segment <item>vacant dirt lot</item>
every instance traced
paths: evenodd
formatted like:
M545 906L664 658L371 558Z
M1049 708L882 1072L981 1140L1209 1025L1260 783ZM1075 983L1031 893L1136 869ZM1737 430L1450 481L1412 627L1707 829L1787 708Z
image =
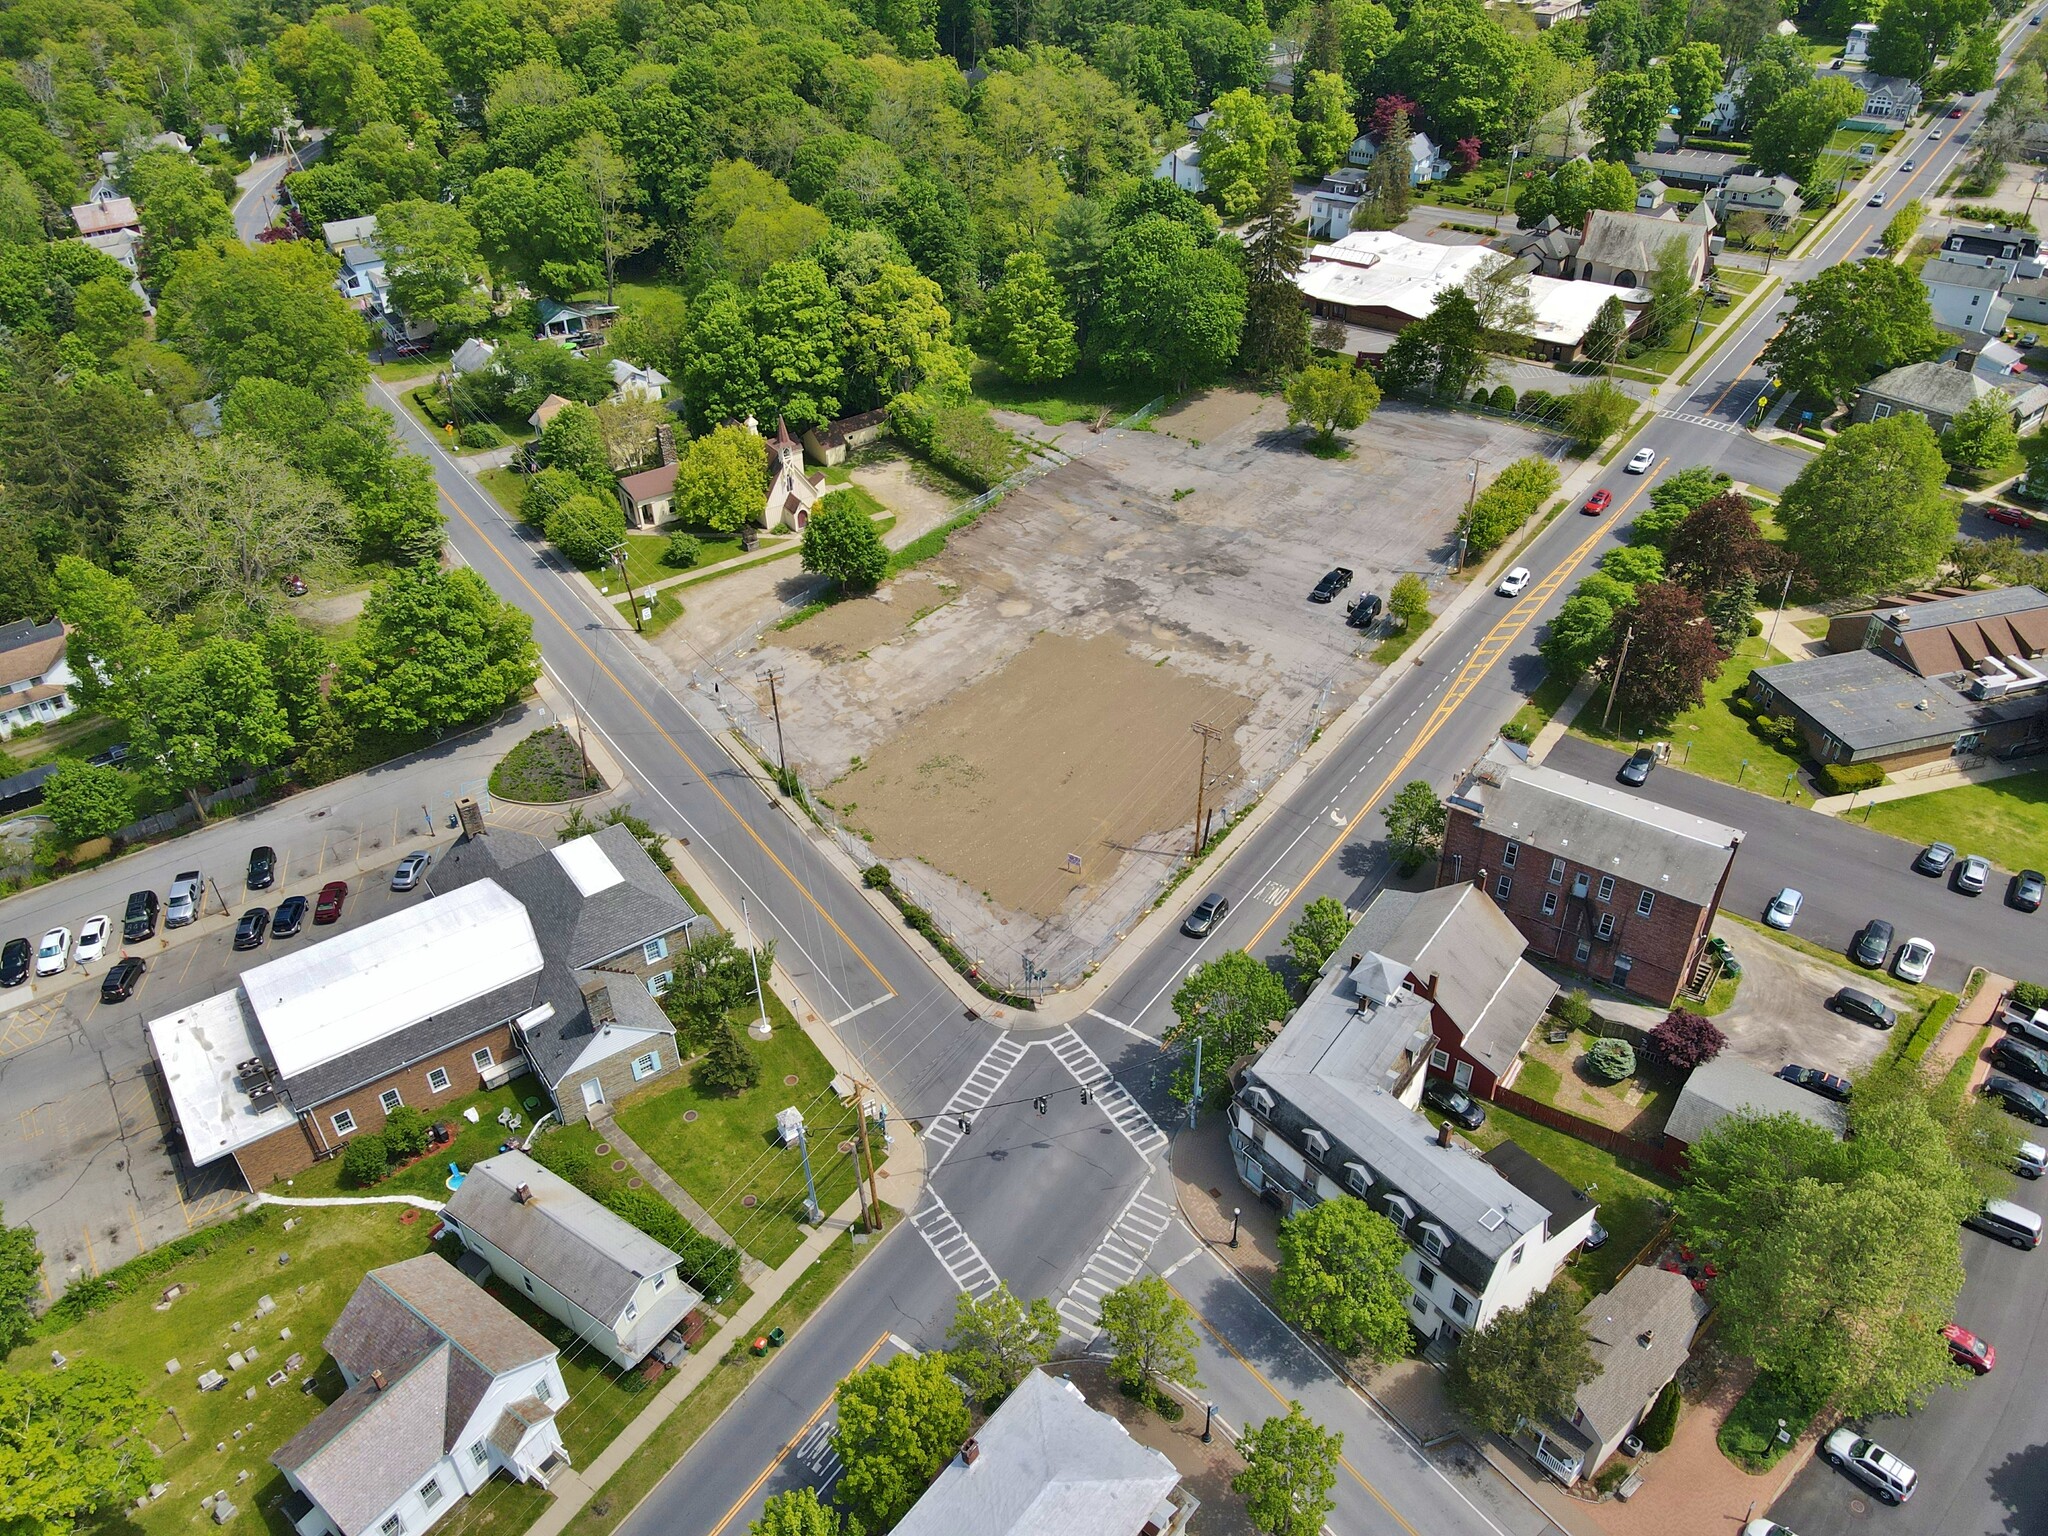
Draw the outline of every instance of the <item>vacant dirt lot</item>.
M1474 418L1387 408L1360 432L1349 461L1305 454L1278 400L1221 390L1192 398L1145 431L1069 432L1060 444L1076 458L1024 487L953 540L945 553L868 598L763 637L763 661L782 670L781 702L792 758L970 950L1016 981L1026 949L1038 960L1096 949L1144 905L1191 834L1202 722L1223 733L1209 754L1210 804L1242 805L1304 748L1314 727L1353 699L1375 671L1366 658L1375 640L1344 627L1344 603L1309 605L1307 592L1333 564L1355 571L1346 599L1387 589L1400 572L1441 573L1474 462L1483 477L1542 444L1523 430Z

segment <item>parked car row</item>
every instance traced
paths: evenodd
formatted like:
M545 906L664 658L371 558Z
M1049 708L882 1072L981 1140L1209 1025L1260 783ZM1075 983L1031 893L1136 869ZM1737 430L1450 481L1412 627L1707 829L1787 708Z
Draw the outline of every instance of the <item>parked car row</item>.
M1988 888L1993 870L1989 859L1976 854L1959 857L1955 846L1937 841L1926 846L1913 863L1915 871L1936 878L1948 877L1953 889L1962 894L1978 897ZM2016 872L2008 882L2007 901L2015 909L2028 912L2039 910L2048 891L2048 879L2039 871L2023 869Z

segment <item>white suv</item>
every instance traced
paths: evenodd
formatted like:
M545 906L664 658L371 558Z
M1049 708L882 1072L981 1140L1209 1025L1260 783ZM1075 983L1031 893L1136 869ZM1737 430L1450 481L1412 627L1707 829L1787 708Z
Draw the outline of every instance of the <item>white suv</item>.
M1628 462L1625 468L1627 473L1637 475L1645 473L1654 464L1656 457L1655 451L1647 447L1637 451Z
M1917 1471L1873 1441L1857 1435L1853 1430L1842 1428L1831 1433L1822 1447L1822 1456L1831 1465L1845 1470L1871 1488L1881 1501L1894 1505L1901 1504L1911 1497L1917 1484Z
M1506 573L1496 588L1497 594L1512 597L1521 595L1528 587L1532 578L1532 574L1529 568L1518 566Z

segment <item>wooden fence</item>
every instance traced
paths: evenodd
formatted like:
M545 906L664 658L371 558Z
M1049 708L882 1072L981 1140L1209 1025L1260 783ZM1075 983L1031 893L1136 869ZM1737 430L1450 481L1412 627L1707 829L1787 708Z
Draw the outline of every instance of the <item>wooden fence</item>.
M1608 1127L1508 1088L1496 1088L1492 1100L1513 1113L1675 1178L1681 1166L1678 1145L1660 1136L1653 1140Z

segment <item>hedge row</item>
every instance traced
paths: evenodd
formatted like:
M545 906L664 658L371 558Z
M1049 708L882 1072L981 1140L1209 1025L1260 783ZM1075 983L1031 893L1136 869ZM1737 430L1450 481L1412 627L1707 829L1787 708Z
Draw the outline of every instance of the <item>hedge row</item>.
M1556 466L1546 459L1532 455L1510 463L1473 502L1466 523L1468 557L1476 559L1496 549L1518 530L1558 488L1561 481Z
M1007 477L1024 459L1024 448L1014 436L994 423L985 407L973 405L945 405L913 392L896 396L888 406L891 430L908 446L939 469L984 492Z
M1823 763L1816 771L1816 779L1830 795L1848 794L1877 787L1888 781L1883 767L1875 763Z

